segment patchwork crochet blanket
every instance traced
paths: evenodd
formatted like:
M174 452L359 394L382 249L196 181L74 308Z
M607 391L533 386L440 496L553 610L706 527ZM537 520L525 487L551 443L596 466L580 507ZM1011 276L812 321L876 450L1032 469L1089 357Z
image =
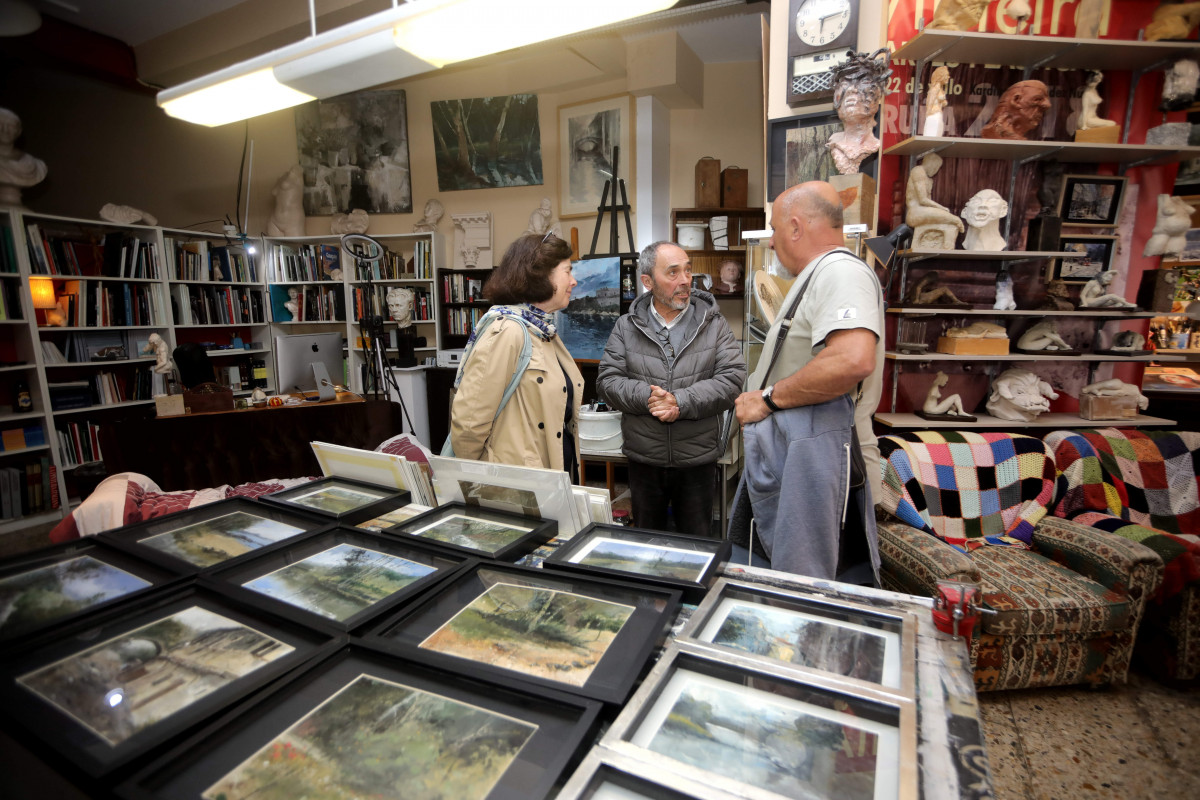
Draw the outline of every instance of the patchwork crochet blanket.
M880 437L879 444L884 465L883 506L908 525L925 531L964 551L987 545L1030 547L1034 527L1045 515L1054 493L1056 476L1055 465L1041 440L1019 434L960 431L911 431Z

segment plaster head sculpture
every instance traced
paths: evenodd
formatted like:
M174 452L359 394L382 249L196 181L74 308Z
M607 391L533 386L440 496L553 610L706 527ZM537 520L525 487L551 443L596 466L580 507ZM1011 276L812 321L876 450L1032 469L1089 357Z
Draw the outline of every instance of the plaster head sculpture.
M435 198L431 198L425 203L423 217L414 224L413 232L435 232L442 216L444 215L444 207L442 203Z
M411 290L403 287L392 287L387 290L386 300L391 318L402 328L407 328L413 325L412 315L414 294Z
M1085 284L1080 294L1080 308L1136 308L1136 304L1129 302L1119 295L1108 292L1108 288L1117 274L1110 270L1102 273Z
M21 122L17 115L8 109L0 108L0 206L21 206L21 189L33 186L39 183L46 177L47 168L44 162L16 148L15 143L22 133Z
M1191 215L1194 210L1182 197L1162 193L1157 196L1158 207L1155 225L1144 249L1143 255L1147 257L1161 255L1168 259L1178 259L1186 246L1186 235L1191 226Z
M1200 82L1200 63L1191 59L1181 59L1174 62L1166 71L1164 79L1160 109L1164 111L1171 111L1183 109L1192 104L1197 91L1197 87Z
M284 302L284 306L291 314L294 321L300 319L300 308L299 291L295 286L287 288L288 300Z
M1102 101L1097 88L1103 78L1103 73L1097 70L1089 71L1081 98L1081 109L1076 124L1076 130L1086 130L1104 127L1111 127L1116 126L1117 122L1101 118L1098 113L1098 108Z
M944 135L945 124L943 112L947 105L946 93L950 76L949 69L944 66L939 66L931 73L926 102L926 115L922 135L938 137Z
M153 215L130 206L107 203L100 209L99 215L102 219L119 224L134 224L139 222L152 226L157 225L157 220Z
M1071 351L1075 350L1058 333L1056 322L1052 318L1042 320L1034 324L1023 334L1018 338L1017 349L1025 351Z
M964 249L978 251L999 251L1005 249L1007 243L999 229L999 221L1007 215L1009 208L1007 202L993 189L983 189L970 198L962 210L961 215L966 222L967 228L963 243Z
M932 199L933 177L943 165L941 157L932 152L911 170L906 187L906 212L905 223L913 229L912 249L953 250L958 234L964 231L964 222L946 207Z
M1001 95L992 118L982 130L982 138L1024 140L1040 126L1045 111L1051 107L1047 85L1040 80L1023 80L1013 85Z
M875 119L886 90L887 80L891 73L889 66L889 49L883 47L871 54L848 51L846 61L832 67L834 92L833 99L834 106L844 129L831 135L826 145L840 174L858 174L862 161L879 150L880 142L873 134Z
M331 220L331 233L336 235L355 234L361 234L366 232L369 226L369 215L364 209L354 209L347 214L337 213L333 214Z
M298 164L292 167L278 180L273 188L272 193L275 198L275 206L267 225L267 233L271 236L284 236L293 237L305 235L305 216L303 204L304 181L302 167Z
M1137 407L1141 410L1147 410L1149 402L1137 386L1124 382L1119 379L1114 378L1093 383L1083 387L1080 393L1082 398L1085 394L1100 397L1128 397L1136 399Z
M1059 398L1059 394L1046 382L1028 370L1014 368L1003 371L993 382L986 408L991 415L1001 419L1013 421L1031 422L1050 409L1050 400Z

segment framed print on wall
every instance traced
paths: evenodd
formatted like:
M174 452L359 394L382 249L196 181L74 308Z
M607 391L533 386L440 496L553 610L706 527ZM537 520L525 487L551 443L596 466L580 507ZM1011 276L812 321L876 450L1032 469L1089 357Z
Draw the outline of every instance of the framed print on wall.
M1060 237L1060 251L1079 254L1078 258L1062 258L1054 260L1054 273L1051 277L1067 282L1086 283L1109 269L1115 252L1117 239L1116 235L1077 235Z
M600 204L605 181L615 177L624 179L628 196L633 198L634 152L634 114L632 97L626 94L582 103L560 106L558 110L559 154L559 218L569 218L595 215ZM618 175L612 176L613 147L619 147Z
M1059 198L1058 213L1064 225L1103 227L1114 227L1118 224L1127 177L1084 175L1064 175L1062 190Z

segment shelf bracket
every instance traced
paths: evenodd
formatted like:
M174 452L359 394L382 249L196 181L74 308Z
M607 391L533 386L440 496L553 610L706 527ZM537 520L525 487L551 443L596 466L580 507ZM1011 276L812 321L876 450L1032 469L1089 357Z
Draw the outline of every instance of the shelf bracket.
M1122 143L1127 145L1132 116L1133 105L1137 87L1143 75L1160 68L1174 60L1177 56L1162 59L1145 67L1137 69L1131 71L1131 77L1126 106L1124 125L1122 132Z
M1033 71L1039 69L1062 56L1076 49L1080 43L1074 43L1040 60L1028 65L1023 68L1023 75L1024 79L1028 80Z

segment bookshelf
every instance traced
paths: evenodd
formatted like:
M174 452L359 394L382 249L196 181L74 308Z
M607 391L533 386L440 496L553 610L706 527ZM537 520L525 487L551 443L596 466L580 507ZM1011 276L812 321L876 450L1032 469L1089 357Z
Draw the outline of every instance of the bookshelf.
M442 347L448 349L464 348L476 323L492 304L482 298L482 288L492 271L491 267L466 269L443 269L438 271L438 287L441 310L438 321L438 327Z

